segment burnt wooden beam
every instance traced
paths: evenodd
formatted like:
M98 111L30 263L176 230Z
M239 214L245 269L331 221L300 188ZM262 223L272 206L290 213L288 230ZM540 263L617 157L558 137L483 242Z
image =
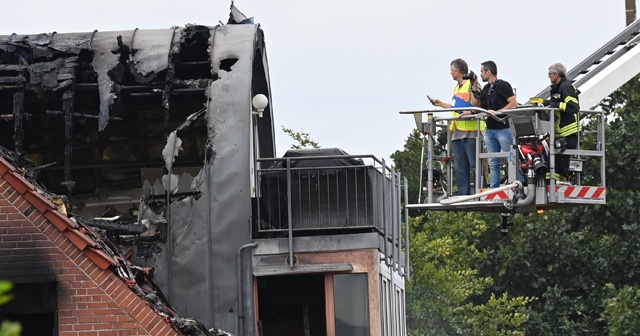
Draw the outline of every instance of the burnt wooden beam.
M185 88L183 89L172 89L170 94L169 95L174 96L185 93L200 92L204 92L206 88ZM128 93L129 96L156 96L162 94L164 98L167 94L163 92L157 91L153 91L151 92L136 92Z
M173 86L179 88L199 88L203 89L207 87L209 84L210 79L208 78L190 79L176 79L174 78L173 82Z
M98 119L99 117L98 115L88 114L86 113L74 112L71 114L75 117L89 118L94 119ZM62 115L66 113L64 111L50 110L46 110L46 113L50 115ZM109 120L123 120L122 118L118 117L110 117ZM1 114L0 117L2 116Z
M84 169L107 168L124 170L136 172L141 168L146 167L159 167L158 160L149 161L145 161L127 162L123 161L117 162L107 161L109 162L104 162L81 164L76 164L72 165L72 169ZM202 165L202 160L192 160L181 162L181 166L193 166ZM58 171L62 169L62 168L55 166L48 170L54 171Z
M15 162L20 162L20 156L22 155L23 147L23 143L24 133L23 124L24 102L25 101L24 88L15 92L13 96L13 104L14 126L14 144L15 148L14 158Z
M75 183L72 179L72 171L71 164L73 157L73 120L74 98L74 91L72 86L72 88L64 92L62 98L63 104L63 108L65 115L65 154L64 171L65 181L61 183L67 188L68 196L71 196Z
M20 89L24 88L24 85L0 85L0 91L3 90L9 90Z
M164 132L166 138L170 132L169 129L170 120L171 98L173 86L172 84L175 71L175 59L177 58L177 54L172 47L172 49L169 54L168 61L168 66L166 74L165 82L165 86L162 95L162 104L164 115Z
M181 93L186 93L199 92L203 92L207 89L205 88L183 88L181 89L174 89L173 91L173 95L177 95Z
M23 83L27 80L22 76L1 76L0 79L0 83Z
M14 119L14 115L12 114L0 114L0 119L7 121L12 120ZM31 117L31 114L29 113L23 113L23 117L27 118L27 119Z
M173 91L203 91L208 84L209 80L208 78L202 78L198 79L190 79L192 80L176 79L172 79L172 86L177 88ZM139 90L149 90L146 92L152 92L156 94L161 94L163 89L166 88L159 84L154 85L120 85L120 91ZM76 90L98 90L98 83L75 83ZM175 66L173 69L173 77L175 73Z
M77 216L73 218L79 222L85 225L101 229L118 234L140 234L147 231L146 225L138 224L137 218L119 218L111 220L109 219L89 218L79 217Z
M209 60L205 60L201 61L189 61L179 62L180 65L186 65L184 66L195 65L211 65L211 61Z
M27 65L6 64L0 64L0 71L23 71L24 69L28 69L29 66Z
M132 97L136 97L153 96L158 96L162 94L164 96L165 94L161 92L131 92L133 93L128 93L127 95Z
M52 162L47 164L39 165L40 166L26 168L27 171L36 171L40 170L57 165L57 162Z

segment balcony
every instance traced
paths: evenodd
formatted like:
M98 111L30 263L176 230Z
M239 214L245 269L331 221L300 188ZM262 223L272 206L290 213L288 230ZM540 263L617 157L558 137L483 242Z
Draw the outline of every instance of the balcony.
M374 232L396 238L400 235L401 207L404 185L400 174L372 155L349 155L338 149L317 149L290 150L281 158L259 159L259 164L262 168L257 170L255 178L256 194L260 196L256 205L256 217L254 232L260 237L267 237L277 233L295 236L327 234L339 234L363 232Z

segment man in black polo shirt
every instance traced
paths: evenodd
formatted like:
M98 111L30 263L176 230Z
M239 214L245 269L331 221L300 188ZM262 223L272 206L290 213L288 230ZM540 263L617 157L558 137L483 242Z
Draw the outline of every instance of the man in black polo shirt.
M481 71L480 76L486 84L483 88L480 94L480 107L486 110L490 113L500 112L517 106L517 101L512 88L508 82L497 78L497 66L495 62L491 61L481 62ZM486 120L485 142L489 153L499 152L501 151L506 152L511 149L513 142L513 137L508 122L502 123L492 118L488 117ZM496 188L500 186L500 158L489 158L490 176L490 188Z

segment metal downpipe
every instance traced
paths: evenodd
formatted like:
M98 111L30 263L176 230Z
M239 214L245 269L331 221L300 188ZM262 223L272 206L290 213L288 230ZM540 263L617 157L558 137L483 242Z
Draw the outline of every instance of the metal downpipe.
M238 311L237 326L236 328L238 332L237 335L242 336L244 335L244 325L245 321L244 310L244 305L243 300L245 299L242 295L242 285L245 284L247 288L245 288L245 292L248 293L252 291L252 285L247 281L242 282L242 253L245 249L258 247L258 243L254 242L243 245L239 248L237 252L237 274L236 274L238 281ZM254 309L252 300L247 294L247 308L252 310Z

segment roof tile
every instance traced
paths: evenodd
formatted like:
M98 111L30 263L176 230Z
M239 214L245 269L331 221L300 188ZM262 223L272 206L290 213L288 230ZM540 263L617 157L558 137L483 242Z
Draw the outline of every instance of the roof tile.
M63 231L63 233L66 237L70 239L73 244L81 250L84 250L87 246L96 247L99 245L95 241L85 234L80 231L73 229Z
M7 163L4 159L0 158L0 176L4 175L4 174L13 169L13 167Z
M50 201L42 196L36 191L29 191L23 195L28 202L36 208L39 212L43 213L47 210L52 209L56 209L55 204Z
M68 219L58 212L54 210L51 209L46 211L43 214L47 219L61 231L65 231L67 229L73 227L68 223L70 222Z
M110 266L115 266L119 264L112 258L103 251L98 249L92 248L87 248L84 252L96 265L102 269L106 269Z
M18 193L22 195L23 194L29 190L35 190L35 187L29 182L21 175L16 173L9 173L2 176L15 188Z

